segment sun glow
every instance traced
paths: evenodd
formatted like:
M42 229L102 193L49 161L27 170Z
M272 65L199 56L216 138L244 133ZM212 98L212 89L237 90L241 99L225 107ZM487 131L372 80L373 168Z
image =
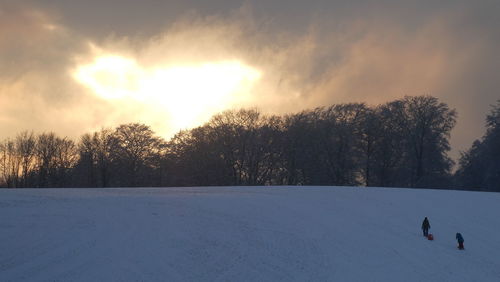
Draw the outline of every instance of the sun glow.
M187 65L174 65L143 67L133 60L122 56L102 56L96 58L92 63L79 66L73 73L73 77L99 97L111 101L120 101L120 104L129 105L131 109L139 103L146 107L157 119L168 120L174 131L195 126L207 121L212 115L225 109L247 102L250 97L252 85L262 76L259 71L238 61L233 60Z

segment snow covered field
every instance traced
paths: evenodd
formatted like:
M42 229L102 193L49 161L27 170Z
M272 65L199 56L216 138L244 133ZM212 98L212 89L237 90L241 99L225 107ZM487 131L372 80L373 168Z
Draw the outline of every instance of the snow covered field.
M500 194L430 190L318 187L213 187L208 188L118 189L36 189L0 190L0 281L454 281L500 281ZM435 241L428 241L421 235L420 224L425 215L429 218ZM465 251L456 250L455 232L461 232L465 239Z

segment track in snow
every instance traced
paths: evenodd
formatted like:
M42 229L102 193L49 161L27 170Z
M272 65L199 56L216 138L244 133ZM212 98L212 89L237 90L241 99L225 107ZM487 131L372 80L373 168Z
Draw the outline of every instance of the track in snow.
M0 281L455 281L500 281L500 194L434 190L322 187L208 187L204 188L34 189L0 190ZM424 240L419 228L424 215L429 217L435 241ZM454 236L457 231L464 235L466 251L457 251Z

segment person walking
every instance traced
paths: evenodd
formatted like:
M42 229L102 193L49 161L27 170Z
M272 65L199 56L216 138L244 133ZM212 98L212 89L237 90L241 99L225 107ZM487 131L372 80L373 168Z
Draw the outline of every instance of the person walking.
M456 237L458 244L458 249L463 250L464 248L464 244L463 246L464 241L463 236L462 237L461 233L456 233Z
M426 216L422 223L422 226L423 234L426 238L428 236L428 232L430 228L430 224L428 219Z

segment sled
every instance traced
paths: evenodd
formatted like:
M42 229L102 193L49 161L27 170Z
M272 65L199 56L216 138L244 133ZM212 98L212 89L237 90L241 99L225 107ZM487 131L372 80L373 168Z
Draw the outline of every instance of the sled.
M430 241L434 240L434 238L432 234L428 234L427 238L429 239L427 240L432 240Z

